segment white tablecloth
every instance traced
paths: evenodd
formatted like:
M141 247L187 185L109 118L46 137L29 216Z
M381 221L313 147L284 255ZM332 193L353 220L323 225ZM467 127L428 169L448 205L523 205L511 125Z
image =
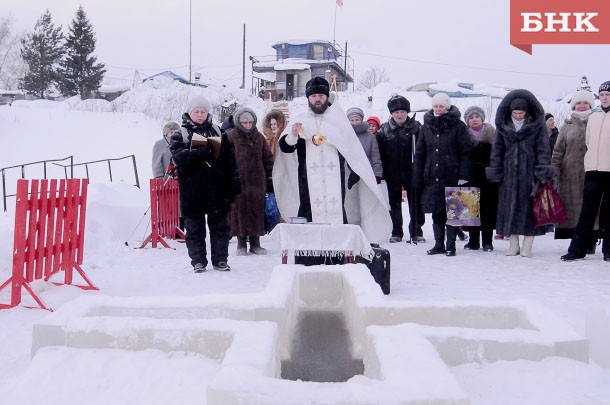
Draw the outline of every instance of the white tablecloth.
M273 230L270 235L275 242L279 244L282 250L294 250L298 255L313 256L319 256L340 253L344 253L348 255L358 255L367 256L371 254L372 250L369 242L362 230L358 225L348 224L332 225L322 224L294 224L280 223Z

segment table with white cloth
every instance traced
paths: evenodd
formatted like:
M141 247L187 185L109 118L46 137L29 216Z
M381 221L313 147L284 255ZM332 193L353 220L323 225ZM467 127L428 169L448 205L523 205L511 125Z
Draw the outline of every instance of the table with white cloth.
M351 224L339 224L335 225L310 223L304 224L297 224L279 223L270 234L273 240L278 243L282 251L282 263L286 264L289 250L294 251L295 255L306 256L331 256L339 254L344 254L348 263L354 263L354 255L369 256L372 252L371 246L360 226Z

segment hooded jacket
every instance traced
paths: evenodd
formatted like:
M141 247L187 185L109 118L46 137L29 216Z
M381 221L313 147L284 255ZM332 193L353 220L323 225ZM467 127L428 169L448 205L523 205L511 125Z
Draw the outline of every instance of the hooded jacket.
M534 183L541 181L551 181L554 176L554 170L550 163L550 149L547 130L544 118L544 110L533 94L527 90L519 89L510 92L501 102L496 113L496 137L493 145L490 165L486 170L487 177L490 181L500 183L498 212L496 228L499 233L505 235L524 235L531 236L544 234L544 226L535 229L531 203L531 197ZM516 98L521 98L527 100L529 113L522 127L517 131L512 121L510 107L510 103Z

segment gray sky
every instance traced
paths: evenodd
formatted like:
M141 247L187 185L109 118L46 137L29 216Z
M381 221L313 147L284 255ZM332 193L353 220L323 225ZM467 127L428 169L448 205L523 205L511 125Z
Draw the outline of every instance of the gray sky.
M607 67L601 65L609 62L610 45L534 45L533 57L509 45L509 0L419 1L373 0L344 0L344 6L337 9L335 26L335 0L208 0L202 1L192 0L192 69L229 86L240 86L242 79L242 26L246 24L246 56L273 55L271 45L279 41L297 38L332 40L334 31L336 41L342 46L348 41L348 54L354 58L356 80L371 66L384 67L394 84L403 86L426 81L444 81L454 79L527 88L542 96L559 96L573 91L585 74L594 89L610 78ZM188 78L189 72L189 0L150 1L134 0L3 0L0 15L13 17L17 30L32 31L36 21L48 7L55 23L67 28L81 3L97 34L96 56L108 66L107 82L131 81L135 68L145 77L163 70L172 70ZM250 87L250 62L246 59L246 89Z

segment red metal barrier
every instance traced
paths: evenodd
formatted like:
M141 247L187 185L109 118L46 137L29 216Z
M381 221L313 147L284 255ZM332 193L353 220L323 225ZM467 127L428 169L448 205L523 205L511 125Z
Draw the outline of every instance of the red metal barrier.
M64 283L53 283L59 285L64 284L73 285L73 269L80 274L86 284L74 286L88 290L97 290L80 267L83 261L83 255L87 189L87 180L74 179L64 180L31 180L31 189L28 194L28 180L20 179L17 184L12 277L0 286L0 291L11 283L12 287L10 305L0 304L0 309L18 306L21 302L23 287L42 309L51 310L31 288L30 283L41 279L47 281L56 274L64 270Z
M185 235L179 227L179 193L178 182L171 178L165 179L155 178L150 180L151 221L151 234L145 239L140 248L144 248L149 242L152 243L152 247L156 248L158 242L166 248L171 248L163 238L175 239L177 234L180 238L185 239Z

